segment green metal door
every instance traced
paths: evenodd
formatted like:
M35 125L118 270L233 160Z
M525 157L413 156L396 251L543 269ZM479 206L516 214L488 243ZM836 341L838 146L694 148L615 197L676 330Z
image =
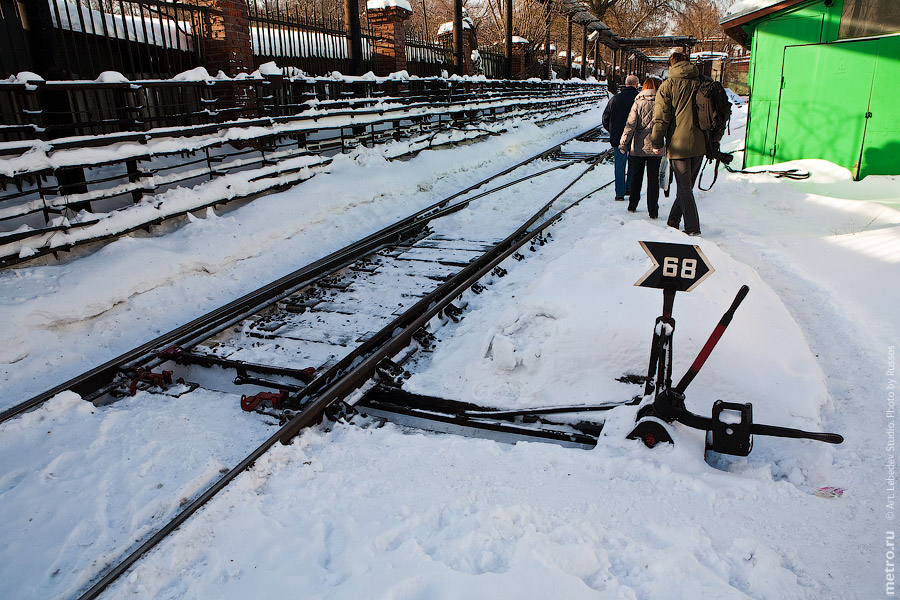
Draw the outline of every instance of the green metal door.
M866 40L849 49L850 44L826 44L786 47L783 74L784 78L778 115L774 156L776 162L806 158L821 158L851 169L855 178L858 174L860 150L862 146L875 66L872 58L877 50L878 40Z
M813 43L821 41L823 22L823 15L805 15L798 17L778 18L760 24L754 34L752 54L754 59L751 77L750 120L746 134L744 161L745 167L772 163L775 138L776 117L782 74L780 67L786 45L792 44Z
M857 179L870 175L900 175L900 110L897 105L900 100L898 82L900 78L900 36L892 36L879 39L875 61L875 70L868 110L860 160L860 166Z

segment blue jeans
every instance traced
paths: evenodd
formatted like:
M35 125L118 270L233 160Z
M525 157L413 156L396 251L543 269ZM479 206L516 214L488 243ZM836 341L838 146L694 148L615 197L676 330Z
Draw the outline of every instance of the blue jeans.
M630 193L631 183L631 162L629 153L622 153L617 146L614 150L615 189L615 196L621 198Z

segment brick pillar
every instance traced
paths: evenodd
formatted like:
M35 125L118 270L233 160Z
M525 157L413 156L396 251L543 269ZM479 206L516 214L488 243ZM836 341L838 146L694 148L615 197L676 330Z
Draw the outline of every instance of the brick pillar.
M529 43L526 39L514 37L513 40L512 63L512 79L522 80L526 79L526 53Z
M471 29L464 27L463 46L463 73L470 76L474 74L474 66L471 56L473 48L475 48L475 37ZM445 23L439 30L438 40L441 45L446 48L454 48L454 41L453 22Z
M386 76L399 71L405 71L407 67L405 44L406 37L405 22L413 13L404 7L395 5L391 6L369 4L368 10L368 21L375 39L374 44L375 76Z
M199 3L210 8L207 35L203 40L205 52L205 68L214 77L221 71L231 78L241 74L249 74L255 70L251 44L249 12L247 0L199 0ZM257 111L256 98L251 86L227 83L216 83L213 92L217 100L217 108L241 108L240 116L255 116Z

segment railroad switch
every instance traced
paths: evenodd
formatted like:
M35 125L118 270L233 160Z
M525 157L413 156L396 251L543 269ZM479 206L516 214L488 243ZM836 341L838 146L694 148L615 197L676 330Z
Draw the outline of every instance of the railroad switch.
M436 346L436 339L435 335L423 328L414 333L413 337L423 351L432 351Z
M747 457L752 449L752 434L815 440L835 444L843 443L843 437L836 433L811 432L784 427L752 423L752 403L732 403L718 400L713 404L711 418L689 412L685 404L685 391L703 366L731 321L737 309L749 292L748 286L742 286L731 305L719 322L687 372L677 384L673 386L672 373L673 355L672 344L675 327L672 312L676 291L689 292L714 271L698 246L653 242L640 242L653 262L653 267L634 285L663 289L663 315L656 319L650 355L650 363L645 385L645 398L636 415L636 425L628 435L627 439L640 439L646 446L651 448L661 443L674 443L668 427L675 422L692 428L706 431L705 453L708 462L712 453Z
M458 307L451 303L446 306L441 312L445 316L455 323L459 322L463 313L463 309Z
M273 409L279 409L289 396L288 390L281 390L278 392L261 392L253 396L242 395L240 402L241 407L244 411L249 412L253 411L264 402L270 402Z
M134 372L134 376L129 387L130 395L132 396L136 395L139 383L144 382L148 383L150 388L154 386L164 388L173 383L172 377L173 371L163 371L160 373L155 373L150 369L139 367ZM184 383L184 379L179 379L177 383Z
M173 345L157 352L157 357L168 360L174 360L176 361L183 355L184 351L182 347L175 345Z
M376 372L383 383L393 387L401 387L404 380L410 376L410 372L403 369L403 367L389 359L385 358L378 363L376 367Z

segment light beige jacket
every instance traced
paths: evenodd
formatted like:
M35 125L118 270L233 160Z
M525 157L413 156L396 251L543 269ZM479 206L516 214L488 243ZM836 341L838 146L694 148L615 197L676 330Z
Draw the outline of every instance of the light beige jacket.
M635 99L629 114L620 142L620 150L624 152L630 152L633 156L651 157L664 155L664 150L658 155L654 151L649 139L653 127L654 105L656 94L655 88L641 91Z

